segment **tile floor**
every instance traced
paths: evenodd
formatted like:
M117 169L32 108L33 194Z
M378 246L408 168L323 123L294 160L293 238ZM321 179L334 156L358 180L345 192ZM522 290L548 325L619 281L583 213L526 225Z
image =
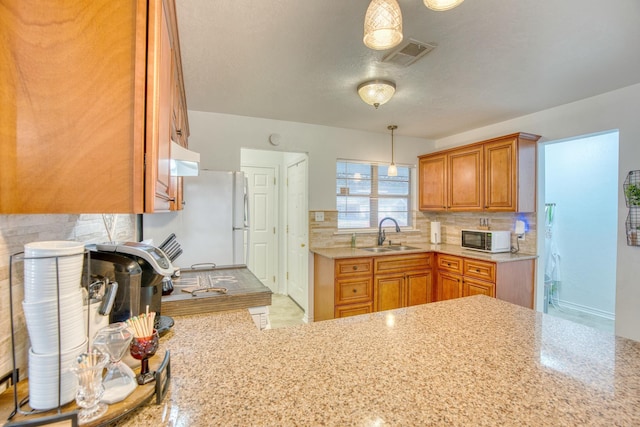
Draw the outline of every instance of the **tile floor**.
M614 333L615 329L615 321L602 317L563 307L558 307L550 304L548 310L548 314L598 329L604 331Z
M303 320L304 312L289 296L280 294L272 294L272 304L269 308L269 316L271 325L271 329L281 328L290 326L304 324Z

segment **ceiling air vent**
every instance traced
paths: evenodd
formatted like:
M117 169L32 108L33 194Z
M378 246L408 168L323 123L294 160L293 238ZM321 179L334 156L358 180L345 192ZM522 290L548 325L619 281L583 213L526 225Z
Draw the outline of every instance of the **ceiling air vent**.
M383 58L382 62L391 63L406 67L412 64L434 49L437 45L420 42L412 39L409 39L408 41L402 44Z

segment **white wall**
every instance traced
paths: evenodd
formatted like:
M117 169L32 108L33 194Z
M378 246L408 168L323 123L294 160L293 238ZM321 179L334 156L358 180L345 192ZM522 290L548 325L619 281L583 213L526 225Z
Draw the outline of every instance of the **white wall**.
M553 237L560 255L560 273L558 291L560 303L567 307L613 318L615 309L615 289L617 242L616 238L618 186L618 135L616 131L605 134L544 145L545 155L545 202L554 202Z
M390 163L391 153L391 135L386 129L387 123L380 123L381 133L367 132L299 123L195 111L188 111L190 129L189 148L201 153L201 167L208 169L225 170L239 170L241 166L241 148L308 153L309 157L309 210L336 210L335 182L326 178L335 176L335 163L337 158L367 160ZM434 150L434 143L426 139L394 136L395 154L395 163L415 165L417 161L417 156ZM281 143L276 147L270 146L268 136L275 133L281 135Z
M640 120L637 115L640 110L640 83L601 95L560 106L529 115L444 138L435 142L438 149L459 145L519 131L534 133L543 136L543 140L549 141L619 129L619 153L618 196L616 286L616 334L640 341L640 281L640 248L627 246L624 221L628 212L622 192L622 185L629 170L640 169ZM542 248L544 233L538 233L539 241L537 246ZM544 198L539 198L539 212L544 211ZM538 293L537 307L541 308L541 293ZM544 182L539 179L540 191L544 192ZM540 279L542 263L538 263L538 278Z

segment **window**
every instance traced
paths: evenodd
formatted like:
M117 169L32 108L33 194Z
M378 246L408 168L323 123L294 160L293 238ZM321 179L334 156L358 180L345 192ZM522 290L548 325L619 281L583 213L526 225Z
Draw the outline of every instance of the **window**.
M411 226L410 204L411 196L410 167L398 166L398 175L394 177L387 176L388 166L350 161L338 160L336 169L338 224L338 229L368 228L377 227L381 219L388 216L395 218L400 226Z

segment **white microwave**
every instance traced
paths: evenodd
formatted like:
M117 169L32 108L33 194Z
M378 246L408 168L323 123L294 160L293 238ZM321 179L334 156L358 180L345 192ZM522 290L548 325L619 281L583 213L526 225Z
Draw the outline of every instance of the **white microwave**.
M510 252L511 248L511 231L481 230L463 230L461 232L461 245L463 248L493 253Z

